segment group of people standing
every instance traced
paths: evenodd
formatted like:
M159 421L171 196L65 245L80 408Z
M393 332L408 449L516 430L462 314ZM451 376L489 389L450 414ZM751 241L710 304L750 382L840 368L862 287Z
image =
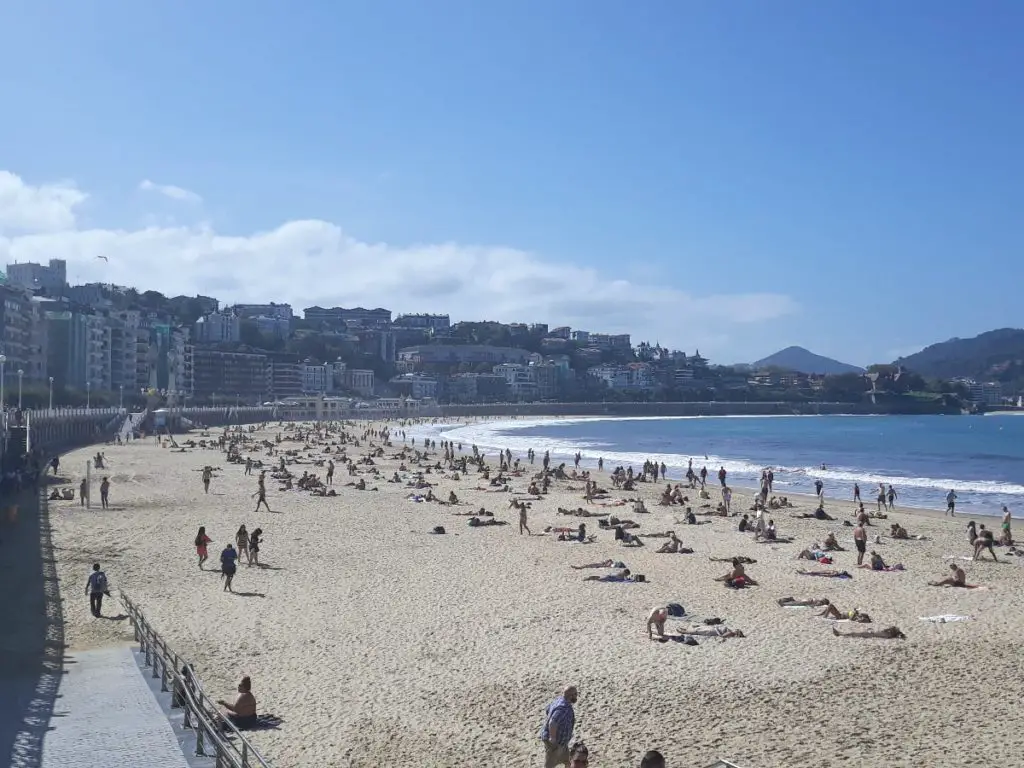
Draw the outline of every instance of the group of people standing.
M243 523L236 533L234 542L229 542L220 553L221 572L224 583L223 591L233 591L232 585L237 569L237 565L244 553L249 566L260 566L259 555L263 532L261 528L257 527L250 533ZM198 561L198 565L201 570L208 559L208 546L213 540L206 532L205 526L200 526L194 540Z

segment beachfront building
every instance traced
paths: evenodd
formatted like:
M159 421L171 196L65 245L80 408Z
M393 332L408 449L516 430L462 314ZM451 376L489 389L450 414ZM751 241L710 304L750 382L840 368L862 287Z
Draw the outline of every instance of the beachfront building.
M645 363L632 363L627 365L606 364L592 367L588 369L588 374L605 384L608 388L616 390L644 390L653 388L654 380L650 366Z
M391 325L392 312L383 308L367 309L359 307L349 309L341 307L325 308L316 306L303 309L304 319L308 322L329 327L343 328L349 325L364 327L386 327Z
M347 369L345 372L345 379L344 386L348 389L365 396L372 396L374 389L375 375L373 370L363 369Z
M587 342L588 346L604 350L631 350L631 339L630 334L613 334L591 333Z
M266 354L258 353L225 351L205 346L195 346L192 352L193 394L200 401L212 401L219 395L222 401L238 397L244 402L261 402L270 390L268 378L268 360Z
M29 290L42 290L47 296L61 296L67 284L67 268L66 261L62 259L50 259L48 265L31 262L8 264L6 270L7 284Z
M426 364L489 364L496 365L509 362L526 364L532 354L528 350L510 347L501 347L486 345L457 345L431 344L400 349L396 358L400 361L417 365Z
M416 313L400 315L394 320L393 325L397 327L406 328L427 329L431 331L447 331L451 328L450 316L447 314Z
M218 312L212 312L198 319L193 326L193 339L195 343L230 343L239 342L241 335L241 322L238 316L229 312L222 313Z
M236 304L230 309L239 317L244 318L273 317L286 320L291 320L293 316L293 311L291 305L286 303L280 304L271 302L268 304Z
M42 322L39 307L27 290L6 285L0 285L0 353L6 356L6 371L15 375L18 370L24 371L24 376L30 379L42 379L46 376L45 354L38 347L45 344L45 328Z
M977 405L1000 405L1004 403L1004 398L1002 386L1000 382L979 382L972 379L957 379L953 381L963 384L967 388L970 402Z
M436 399L439 388L439 383L437 379L423 374L413 373L406 373L394 377L388 382L392 389L398 394L418 400L423 399Z
M504 378L507 384L507 390L509 398L516 401L531 401L537 399L537 384L532 366L514 363L507 363L494 366L493 373Z
M332 367L326 364L314 364L307 361L303 364L302 381L302 389L303 393L324 393L333 391L334 387L334 380Z

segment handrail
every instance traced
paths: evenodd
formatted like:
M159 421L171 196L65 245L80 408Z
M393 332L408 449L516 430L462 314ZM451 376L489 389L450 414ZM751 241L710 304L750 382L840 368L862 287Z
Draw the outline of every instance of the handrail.
M136 604L121 589L120 597L134 630L135 638L145 656L145 665L153 669L152 678L161 678L161 692L172 691L172 707L184 709L184 727L196 731L196 756L216 757L217 768L272 768L268 762L229 719L218 717L216 703L206 693L192 665L183 661L154 630ZM205 751L207 740L214 751L211 755Z

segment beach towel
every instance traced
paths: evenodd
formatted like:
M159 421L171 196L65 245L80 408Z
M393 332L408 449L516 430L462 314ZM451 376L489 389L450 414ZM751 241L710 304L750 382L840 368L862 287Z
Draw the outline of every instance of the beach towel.
M937 624L959 622L971 620L972 617L961 615L939 615L941 616L924 617L920 617L920 620L932 622Z

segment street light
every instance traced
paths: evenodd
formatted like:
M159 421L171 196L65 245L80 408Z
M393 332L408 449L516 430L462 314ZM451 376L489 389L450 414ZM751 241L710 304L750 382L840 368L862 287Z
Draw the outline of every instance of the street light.
M4 376L5 364L7 359L5 355L0 354L0 412L2 412L5 406L4 391Z
M19 368L17 372L18 376L18 409L21 410L22 408L22 393L24 370Z
M87 409L91 409L91 381L86 381L87 397Z
M54 377L50 376L48 379L49 385L49 410L53 411L53 389Z
M119 386L119 409L123 409L123 392L124 388L123 384Z

